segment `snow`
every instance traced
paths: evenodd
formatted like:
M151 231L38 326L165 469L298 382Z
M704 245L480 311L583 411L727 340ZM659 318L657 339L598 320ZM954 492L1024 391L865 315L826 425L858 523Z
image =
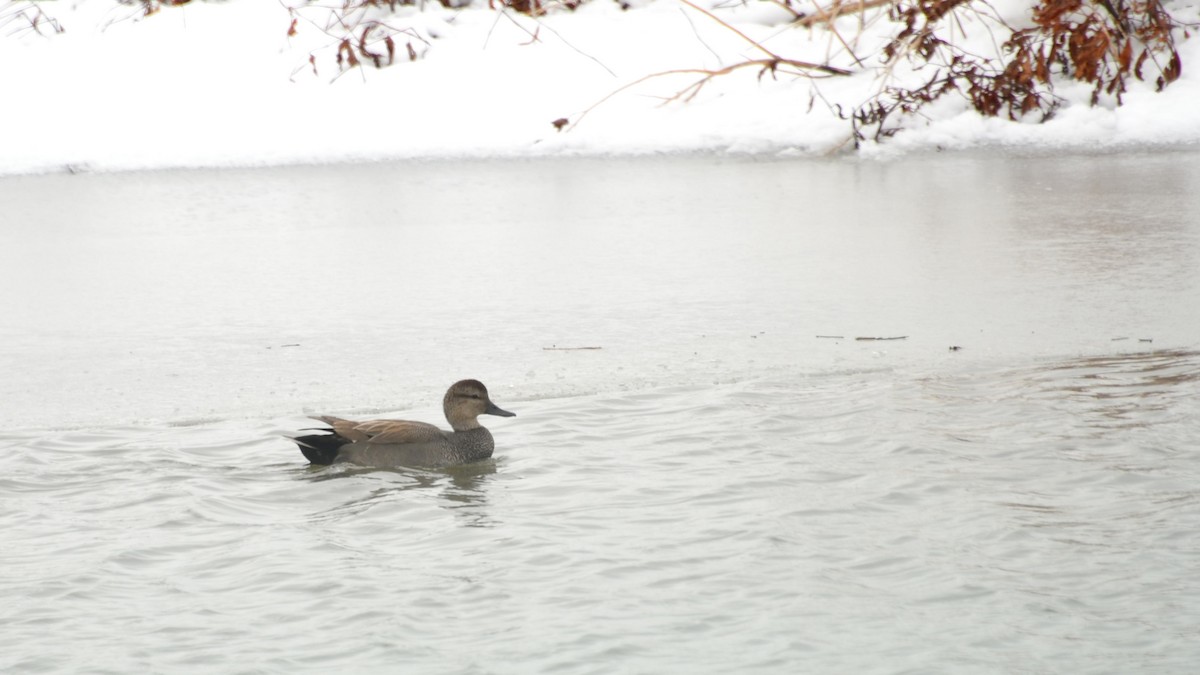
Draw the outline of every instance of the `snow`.
M271 165L417 158L594 156L705 152L809 157L850 150L850 124L831 112L828 103L852 110L881 86L883 72L874 56L851 77L812 80L780 73L773 77L749 67L712 80L690 101L666 101L699 79L695 73L647 77L674 69L719 68L764 55L744 37L678 0L650 0L625 11L608 0L592 0L572 12L559 7L539 19L489 7L481 0L464 9L447 9L436 3L401 8L388 24L406 30L417 57L385 68L362 67L339 72L331 37L319 29L323 9L312 6L293 16L288 9L300 0L233 0L168 7L148 17L113 0L79 0L53 3L0 2L0 11L39 6L66 29L61 35L22 30L19 19L4 22L0 39L0 124L5 131L0 173ZM864 156L885 157L928 150L997 147L1074 150L1200 145L1200 81L1193 69L1200 61L1200 40L1179 38L1184 75L1160 94L1149 83L1133 82L1123 105L1089 105L1091 84L1061 82L1056 92L1066 100L1056 116L1046 123L982 118L957 97L943 98L893 137L859 148ZM791 14L772 2L707 3L699 5L778 55L853 67L830 32L789 25ZM877 13L860 34L856 17L838 20L839 35L856 37L859 54L884 40L889 24ZM978 52L996 47L980 16L966 15L963 42ZM1016 22L1029 13L1022 0L996 0L994 12ZM1195 22L1198 7L1180 2L1169 6L1177 20ZM551 124L562 117L575 123L560 132ZM296 17L296 35L287 32Z

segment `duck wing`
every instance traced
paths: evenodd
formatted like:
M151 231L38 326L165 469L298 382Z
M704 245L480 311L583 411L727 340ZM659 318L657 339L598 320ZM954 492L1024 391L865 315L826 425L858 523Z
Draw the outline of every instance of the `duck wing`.
M445 439L444 432L434 425L421 422L401 420L373 420L358 422L330 416L317 416L313 418L330 425L336 434L352 442L363 442L373 444L414 444L441 441Z
M434 425L422 422L395 420L375 420L362 423L355 427L356 430L368 435L367 442L374 444L411 444L441 441L445 440L445 433Z

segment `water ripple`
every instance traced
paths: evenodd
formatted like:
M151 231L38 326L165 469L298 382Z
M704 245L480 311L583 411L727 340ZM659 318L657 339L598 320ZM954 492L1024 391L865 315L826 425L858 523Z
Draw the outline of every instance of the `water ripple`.
M1200 656L1191 637L1200 589L1193 570L1200 539L1196 407L1200 354L1180 351L1062 360L980 372L878 370L770 377L718 385L532 401L502 430L495 460L450 471L310 469L278 433L296 420L6 434L9 471L0 481L2 664L4 671L232 670L266 672L394 667L421 672L609 672L613 662L641 671L772 672L801 669L865 672L1113 671L1182 672ZM53 649L51 635L70 635L74 650Z

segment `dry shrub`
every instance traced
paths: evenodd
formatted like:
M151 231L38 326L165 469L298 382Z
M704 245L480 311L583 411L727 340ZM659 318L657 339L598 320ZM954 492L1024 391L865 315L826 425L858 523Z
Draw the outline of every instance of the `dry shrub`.
M1182 66L1175 40L1188 37L1187 26L1174 19L1159 0L1037 0L1030 11L1031 28L1017 29L1005 22L986 0L829 0L829 4L804 6L791 0L769 0L793 14L795 27L826 30L831 49L824 62L814 63L784 58L688 0L680 1L748 41L767 58L751 58L719 68L683 69L654 73L622 86L572 118L554 119L555 129L570 130L592 110L615 95L653 78L691 75L696 79L663 101L688 101L714 79L745 68L759 68L759 78L783 72L813 80L875 72L881 83L865 102L848 109L814 88L813 102L822 99L834 114L850 122L855 147L868 138L879 140L897 133L909 117L921 115L927 106L952 93L962 97L983 116L1046 121L1064 101L1055 94L1055 83L1067 79L1093 84L1091 103L1096 106L1105 95L1120 106L1130 78L1153 81L1159 91L1180 77ZM875 55L855 52L870 25L873 31L881 17L895 28ZM985 34L998 49L991 56L968 51L967 27ZM843 17L857 18L858 36L835 24ZM854 70L834 65L837 60L854 63Z
M0 3L0 31L4 31L4 36L17 36L31 32L41 35L55 34L64 32L62 25L55 19L44 11L42 7L26 0L12 0L8 2Z
M1120 106L1130 76L1143 81L1152 75L1159 91L1179 77L1182 65L1174 42L1177 34L1187 35L1182 25L1175 21L1158 0L1064 0L1042 0L1032 8L1033 27L1017 31L989 13L986 20L1003 36L1002 57L990 59L972 55L938 36L946 22L957 21L956 13L976 10L985 0L900 0L889 7L889 18L901 27L882 53L887 69L905 60L916 70L932 72L919 86L884 85L873 99L844 117L851 121L856 143L866 138L867 130L873 127L875 139L895 133L900 127L887 121L894 113L915 114L928 104L953 91L964 96L977 111L986 116L1004 116L1015 120L1034 113L1041 121L1051 117L1061 101L1054 93L1055 79L1060 77L1094 84L1090 103L1096 105L1107 94Z
M144 16L149 16L159 11L165 7L180 6L188 4L193 0L118 0L120 4L129 5L137 5L141 7Z
M1032 55L1035 64L1049 82L1049 73L1054 66L1075 79L1095 84L1091 102L1096 105L1102 92L1114 96L1120 105L1129 75L1145 80L1144 67L1149 62L1157 72L1155 76L1156 88L1160 91L1180 76L1182 65L1175 44L1175 32L1184 30L1162 6L1160 0L1135 0L1126 4L1123 0L1087 2L1083 0L1044 0L1034 7L1033 17L1038 28L1014 33L1040 44Z
M544 15L555 9L575 10L585 2L585 0L488 0L488 9L506 8L526 15L535 17ZM622 4L622 8L628 7Z
M855 143L865 139L869 128L874 127L873 139L877 140L895 133L901 128L898 123L888 124L890 118L897 113L908 115L917 114L927 105L951 93L962 94L978 112L988 116L1007 115L1011 120L1036 111L1047 120L1059 102L1043 85L1049 80L1039 80L1029 65L1026 51L1017 49L1014 58L1006 63L973 54L941 37L943 24L949 21L962 26L958 12L975 12L974 0L919 0L915 2L900 0L888 8L888 18L901 27L882 50L885 72L889 73L904 61L916 72L929 72L919 86L890 85L888 77L877 95L845 117L851 121ZM1015 41L1011 37L1002 48L1007 52L1029 40L1023 37ZM993 17L986 17L985 22L999 22Z
M505 7L510 8L517 12L533 16L540 16L545 14L547 10L546 5L540 0L504 0L500 4ZM493 0L489 0L489 8L496 9L497 3Z
M380 69L402 61L414 61L420 58L428 44L426 38L413 28L395 25L389 21L399 7L419 4L419 0L338 0L334 2L322 2L318 0L306 0L288 7L291 19L286 35L293 37L299 33L301 24L315 29L328 38L326 45L310 52L308 60L314 74L318 74L318 54L331 52L339 74L366 64ZM444 6L453 6L452 0L440 0Z
M715 78L746 68L758 69L759 78L784 74L807 78L840 77L875 69L882 74L878 90L864 103L848 111L836 103L828 103L833 112L850 122L855 145L871 136L877 140L898 132L907 116L919 115L926 106L950 94L962 95L979 114L1014 119L1049 119L1063 100L1055 94L1055 83L1067 79L1092 84L1091 103L1097 106L1105 96L1121 106L1131 78L1151 82L1160 91L1179 78L1183 68L1175 40L1188 37L1187 26L1174 19L1161 0L1037 0L1030 13L1031 27L1016 30L999 18L986 0L833 0L803 12L790 0L769 0L793 13L797 27L826 29L854 63L855 70L834 66L830 61L811 63L774 53L688 0L681 0L686 5L716 21L752 44L763 55L717 69L683 69L645 76L602 99L658 76L693 76L693 82L667 101L687 101ZM328 41L309 53L308 61L316 75L319 54L335 62L338 75L368 63L376 69L421 58L430 42L418 30L391 22L400 6L423 6L424 0L274 0L285 3L291 15L288 37L298 36L302 24L317 29ZM880 13L894 25L894 33L877 55L883 66L868 65L873 55L856 54L850 45L858 40L841 35L833 22L842 16L858 16L860 32ZM9 28L9 34L63 32L63 27L32 0L0 0L0 29ZM585 0L487 0L489 8L537 17L555 9L573 10ZM986 56L969 52L954 39L944 37L971 23L963 18L974 19L978 30L987 30L1000 48L998 55ZM187 5L193 0L112 0L149 16L165 8ZM556 128L569 129L587 114L586 110L569 123L555 119ZM472 0L437 0L448 8L470 4ZM904 82L894 73L908 69Z

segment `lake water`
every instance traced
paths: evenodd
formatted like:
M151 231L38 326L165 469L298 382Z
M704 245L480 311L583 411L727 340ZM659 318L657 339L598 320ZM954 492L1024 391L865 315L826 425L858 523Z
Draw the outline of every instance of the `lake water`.
M1200 658L1200 154L1181 152L1059 158L996 154L919 157L890 163L689 158L423 163L0 178L0 444L8 461L0 485L0 672L796 673L1187 673ZM440 420L443 389L464 376L483 380L514 419L484 418L498 440L494 461L443 471L311 468L284 437L316 413Z

